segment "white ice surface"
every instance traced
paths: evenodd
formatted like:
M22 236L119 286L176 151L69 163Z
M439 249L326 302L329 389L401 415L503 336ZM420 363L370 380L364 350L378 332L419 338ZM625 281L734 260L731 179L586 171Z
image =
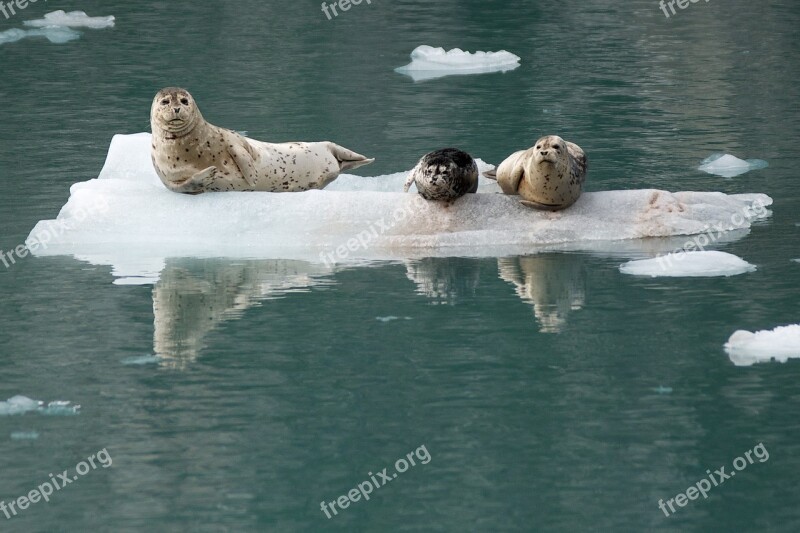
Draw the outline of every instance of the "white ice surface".
M103 16L91 17L82 11L78 11L64 12L63 9L44 14L44 18L24 21L25 26L37 28L54 27L72 28L77 27L82 27L96 29L109 28L115 25L115 16Z
M18 41L30 37L45 37L52 43L61 44L80 38L80 33L69 28L57 27L48 27L44 28L31 30L25 30L14 28L0 32L0 45Z
M620 266L621 273L639 276L662 277L699 277L732 276L756 270L755 266L734 255L719 251L694 251L673 253L656 258L631 261Z
M45 407L44 402L36 400L21 395L17 395L5 401L0 403L0 416L7 416L24 414L30 412L36 412L46 415L68 415L77 414L80 406L76 405L72 405L67 401L56 401L48 403Z
M739 366L748 366L758 363L774 360L784 363L791 358L800 358L800 325L790 325L775 328L774 330L763 330L755 333L743 330L736 331L725 345L725 349L733 363Z
M767 161L757 159L743 160L729 154L713 154L704 160L699 168L699 170L712 174L728 178L737 176L756 169L760 169L768 167Z
M395 69L396 72L412 77L415 81L419 81L457 74L464 75L497 72L503 72L517 68L520 64L520 57L504 50L497 52L486 52L480 51L472 53L457 48L447 51L442 48L435 48L427 45L423 45L416 48L411 54L411 63L402 67Z
M332 257L338 263L434 256L498 257L552 250L584 250L633 257L673 250L686 239L654 240L648 238L699 234L714 226L740 239L752 222L744 216L754 204L769 206L773 201L764 194L727 195L719 192L671 192L652 190L586 192L572 208L558 213L539 212L520 205L517 198L499 194L496 183L482 179L478 194L468 195L448 207L422 200L418 194L401 192L407 171L378 177L342 176L327 189L296 193L237 192L184 195L168 192L154 172L150 158L150 133L114 136L105 165L98 178L72 185L70 198L55 220L39 221L27 239L33 255L71 255L94 264L113 265L113 274L138 284L155 282L168 257L225 257L304 260L319 264ZM771 213L762 207L760 219Z

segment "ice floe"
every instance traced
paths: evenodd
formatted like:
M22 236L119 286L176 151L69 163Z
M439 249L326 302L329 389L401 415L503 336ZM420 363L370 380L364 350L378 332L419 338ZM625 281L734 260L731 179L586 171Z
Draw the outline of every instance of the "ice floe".
M144 366L150 364L155 364L159 363L161 359L158 356L150 354L152 355L135 356L126 358L121 361L123 365L128 366Z
M767 168L769 163L763 160L755 159L743 160L729 154L713 154L704 160L700 165L699 170L712 174L728 178L737 176L753 170Z
M13 432L10 435L11 440L20 441L33 440L37 440L39 437L39 433L35 431L19 431Z
M233 257L257 259L295 259L330 265L368 260L399 259L439 256L501 257L553 250L625 251L630 259L651 246L644 238L702 234L713 228L718 235L734 230L747 231L753 220L768 217L771 198L763 194L726 195L720 192L671 192L656 190L634 190L586 192L572 208L558 213L540 212L522 206L516 198L499 194L497 184L482 178L479 194L468 195L449 207L425 201L417 194L401 192L407 171L378 177L342 176L326 190L290 194L234 192L189 196L168 192L154 172L150 156L150 133L114 136L105 165L98 178L72 185L69 199L55 220L40 220L26 241L33 255L71 255L94 264L112 264L115 275L149 284L156 280L168 257Z
M8 416L24 414L30 412L36 412L45 415L73 415L78 413L80 405L71 405L71 402L65 401L57 401L49 402L46 406L43 401L34 400L25 396L20 395L16 395L6 401L0 403L0 416Z
M32 29L27 30L15 28L0 32L0 45L15 42L31 37L43 37L56 44L63 44L80 38L81 33L72 28L87 28L96 29L109 28L115 26L115 16L90 17L83 11L64 12L62 9L45 14L42 19L23 21L24 25Z
M395 69L396 72L410 76L416 81L431 79L452 75L463 75L502 72L515 69L520 66L520 57L504 50L497 52L486 52L480 51L472 53L457 48L447 51L442 48L436 48L426 45L421 45L411 52L411 63L402 67Z
M46 13L42 19L29 20L22 22L25 26L37 28L54 27L74 28L79 27L95 29L100 29L114 27L115 23L115 16L101 16L91 17L82 11L76 11L66 12L62 10Z
M622 273L639 276L662 277L700 277L733 276L757 270L755 266L732 254L719 251L694 251L671 253L655 258L631 261L619 266Z
M0 32L0 45L18 41L30 37L44 37L52 43L58 44L62 44L79 38L81 34L68 28L58 27L44 28L32 30L25 30L14 28Z
M773 360L783 363L792 358L800 358L800 325L780 326L772 330L765 330L754 332L742 330L736 331L724 346L732 362L738 366L749 366L754 364Z

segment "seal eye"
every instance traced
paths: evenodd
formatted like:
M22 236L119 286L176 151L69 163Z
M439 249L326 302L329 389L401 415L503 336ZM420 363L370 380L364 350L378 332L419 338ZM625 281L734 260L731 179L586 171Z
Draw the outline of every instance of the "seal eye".
M183 98L179 101L184 105L188 105L189 104L189 100L187 98Z
M552 147L556 150L560 150L560 146L559 145L555 145Z
M541 145L537 145L536 148L537 150L541 149Z
M169 105L170 101L169 99L163 99L161 102L162 105Z

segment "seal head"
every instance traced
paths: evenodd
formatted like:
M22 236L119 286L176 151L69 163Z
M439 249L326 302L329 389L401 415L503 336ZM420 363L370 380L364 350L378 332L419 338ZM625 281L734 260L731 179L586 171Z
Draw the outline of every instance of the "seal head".
M412 183L416 185L418 192L424 199L432 201L446 201L451 202L469 193L475 193L478 187L479 173L477 165L473 158L467 153L454 148L447 148L429 153L422 157L417 165L410 174L404 188L405 192L409 190Z
M160 90L154 98L151 108L151 125L155 131L156 127L163 131L168 137L175 138L184 136L190 133L203 118L193 98L189 92L181 88L171 87Z

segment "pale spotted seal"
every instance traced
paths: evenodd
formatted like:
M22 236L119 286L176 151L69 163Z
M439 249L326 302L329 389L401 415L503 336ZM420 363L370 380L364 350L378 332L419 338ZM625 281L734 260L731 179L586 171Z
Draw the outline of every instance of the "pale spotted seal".
M404 191L408 192L412 183L414 183L420 195L426 200L451 202L468 193L475 193L478 187L479 175L477 164L469 154L454 148L448 148L425 154L411 172L405 185Z
M497 169L484 174L487 178L496 179L504 193L510 195L520 195L522 204L539 210L557 211L568 207L575 203L580 196L587 172L587 157L583 150L575 144L553 135L540 138L532 149L516 152L503 161Z
M193 194L217 191L253 191L292 192L324 188L343 171L356 168L375 161L330 142L297 142L274 144L249 139L233 131L215 126L205 121L190 92L179 88L164 88L156 95L151 108L152 146L152 160L157 173L166 187L175 192Z

